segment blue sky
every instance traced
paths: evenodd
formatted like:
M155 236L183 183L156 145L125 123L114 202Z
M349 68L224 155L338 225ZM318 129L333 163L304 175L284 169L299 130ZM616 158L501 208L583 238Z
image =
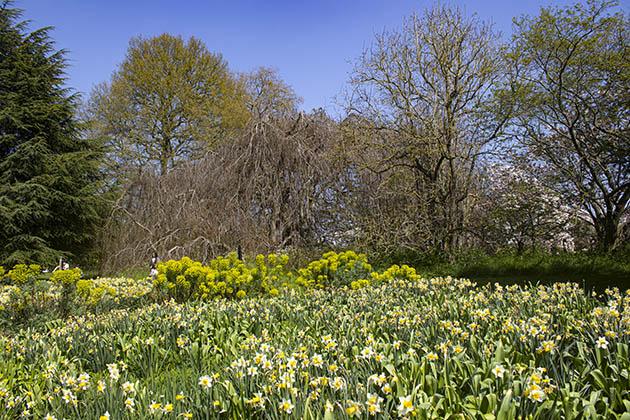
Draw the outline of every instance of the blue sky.
M87 95L95 84L109 79L118 64L123 60L129 39L135 35L151 36L166 32L187 37L193 35L203 40L211 51L222 53L233 71L246 72L262 65L277 69L280 75L304 100L303 109L308 110L320 106L334 113L335 99L347 81L352 62L373 39L375 33L399 27L404 17L433 4L433 0L293 0L233 0L229 1L189 0L16 0L15 5L25 10L25 18L32 20L32 27L55 26L52 35L58 47L68 50L68 86ZM535 14L542 5L567 4L564 0L502 0L453 0L449 4L461 5L469 13L477 13L482 19L491 21L505 37L510 34L512 17L524 14Z

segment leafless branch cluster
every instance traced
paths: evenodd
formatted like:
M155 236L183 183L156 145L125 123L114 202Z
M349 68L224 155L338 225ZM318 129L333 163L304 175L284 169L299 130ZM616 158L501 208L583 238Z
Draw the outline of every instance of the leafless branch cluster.
M243 134L225 143L201 160L184 165L162 177L150 172L137 177L128 187L116 204L104 237L103 262L107 269L132 266L155 252L169 259L186 255L203 260L242 246L249 253L300 245L320 240L326 236L326 221L334 218L341 184L332 154L334 143L338 138L336 125L321 112L309 115L299 114L293 118L274 121L259 121L249 126Z

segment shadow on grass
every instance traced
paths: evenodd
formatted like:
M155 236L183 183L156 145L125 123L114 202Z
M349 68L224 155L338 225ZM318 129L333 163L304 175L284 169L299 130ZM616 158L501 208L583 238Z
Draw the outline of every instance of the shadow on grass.
M565 253L552 254L541 252L533 252L521 255L510 253L490 255L479 252L470 252L456 256L449 261L433 257L417 255L412 258L408 256L392 262L410 264L425 276L450 276L468 278L480 284L497 282L501 284L550 284L558 282L574 282L589 290L602 291L609 287L617 287L623 290L630 289L630 253L627 249L615 253L607 254Z

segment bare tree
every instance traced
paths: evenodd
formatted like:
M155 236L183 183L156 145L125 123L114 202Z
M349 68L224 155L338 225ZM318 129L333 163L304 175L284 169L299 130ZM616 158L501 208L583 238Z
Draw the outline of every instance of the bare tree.
M418 220L427 230L423 235L431 241L428 246L448 251L459 246L465 231L471 189L480 160L500 133L507 117L490 111L494 104L492 90L499 76L500 61L495 34L490 26L481 22L475 17L467 17L461 10L442 6L437 6L405 21L402 30L383 33L359 59L351 78L352 89L348 102L348 112L355 115L355 146L360 150L371 149L370 160L363 159L360 166L380 175L384 183L379 187L394 192L403 190L406 196L397 196L408 203L402 207L407 220L399 220L399 226L412 226Z
M338 138L336 124L320 112L309 115L295 115L289 119L262 121L254 121L239 135L225 142L201 160L183 164L163 177L149 172L137 178L128 187L116 206L107 228L104 240L104 269L109 271L138 264L155 252L167 258L187 255L204 261L210 258L241 246L247 253L262 252L295 246L312 245L322 240L329 229L328 221L335 217L339 170L335 168L331 153Z
M290 86L287 85L279 76L276 70L264 67L260 67L254 71L243 76L243 81L247 95L247 102L246 104L252 119L260 122L272 119L290 118L292 116L297 114L297 107L302 102L302 98L298 97Z

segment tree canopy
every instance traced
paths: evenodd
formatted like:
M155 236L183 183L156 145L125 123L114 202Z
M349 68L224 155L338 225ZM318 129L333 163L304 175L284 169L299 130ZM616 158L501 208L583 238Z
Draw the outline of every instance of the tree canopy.
M151 38L135 37L130 42L126 57L112 77L111 82L101 84L94 89L89 108L95 131L105 138L109 146L115 174L139 168L154 167L163 175L183 161L201 157L209 145L216 143L231 129L242 126L247 119L243 88L230 73L226 62L220 55L209 52L201 41L193 37L185 41L182 37L164 34Z
M513 134L520 142L534 167L545 169L547 183L561 193L567 201L580 208L595 230L599 247L606 251L616 246L620 235L620 222L627 212L630 199L630 120L628 110L630 99L630 61L628 45L630 37L630 22L622 12L610 13L611 1L592 0L567 8L543 8L538 16L517 19L511 49L507 55L511 73L514 103Z
M21 11L12 7L10 2L2 2L0 6L0 262L11 263L34 261L52 263L61 255L85 256L94 241L95 229L99 222L102 203L99 193L101 148L98 142L81 137L80 128L76 122L77 98L63 85L66 65L63 51L56 51L47 28L27 32L27 23L21 20Z

